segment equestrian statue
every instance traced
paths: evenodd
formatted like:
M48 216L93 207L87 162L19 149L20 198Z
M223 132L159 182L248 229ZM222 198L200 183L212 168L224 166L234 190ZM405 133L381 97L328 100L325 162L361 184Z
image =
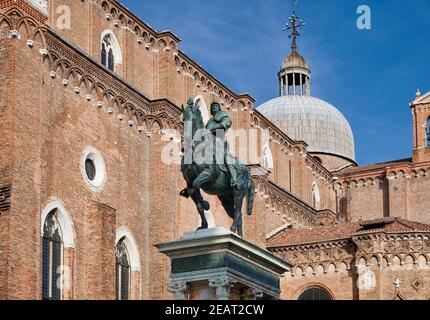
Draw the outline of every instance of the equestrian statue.
M181 170L188 187L181 191L180 195L187 198L191 198L195 203L202 222L199 230L208 228L208 223L204 212L210 210L210 204L203 199L201 190L210 195L216 195L227 213L233 220L231 231L243 237L242 224L242 207L244 199L247 198L247 214L252 215L255 195L255 187L248 167L229 152L228 144L225 140L225 135L232 125L232 121L227 113L222 111L219 102L214 102L211 106L211 118L205 127L199 104L189 99L186 108L182 107L184 126L185 147L181 165Z

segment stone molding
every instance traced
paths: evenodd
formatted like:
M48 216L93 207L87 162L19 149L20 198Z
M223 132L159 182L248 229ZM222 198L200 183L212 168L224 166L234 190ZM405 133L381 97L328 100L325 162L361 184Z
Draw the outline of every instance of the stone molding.
M195 80L197 85L222 99L225 105L235 106L242 111L252 108L253 98L247 94L236 94L229 89L179 49L180 39L170 31L166 31L158 32L137 17L117 1L109 0L102 1L100 0L88 0L96 3L105 13L105 18L112 23L113 27L121 28L125 28L136 35L136 41L141 44L145 44L145 48L152 52L156 52L169 53L174 59L178 73L183 73L185 77L189 75Z
M282 224L287 224L294 223L306 226L318 226L321 217L329 218L335 222L336 215L329 210L324 210L320 211L315 209L291 194L291 193L269 180L267 176L255 175L253 178L258 195L266 199L266 209L276 212L280 216Z
M383 260L387 266L391 266L396 258L400 261L400 267L406 266L406 259L410 258L417 267L421 257L426 261L426 266L430 268L430 233L426 233L411 233L385 234L379 233L363 235L351 235L350 239L327 242L320 242L312 244L305 244L271 248L268 249L296 266L292 269L291 276L298 276L305 275L308 268L313 269L313 275L317 275L317 269L322 268L324 274L329 273L329 267L334 265L334 271L339 272L342 263L347 266L346 270L352 269L354 260L357 268L363 267L360 261L364 261L365 266L370 266L372 261L376 261L377 265L382 265Z

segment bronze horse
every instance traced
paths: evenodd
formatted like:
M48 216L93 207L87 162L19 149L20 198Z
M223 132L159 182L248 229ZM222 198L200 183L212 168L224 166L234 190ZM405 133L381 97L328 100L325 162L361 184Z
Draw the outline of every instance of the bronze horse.
M247 214L252 215L255 193L255 187L248 167L237 160L235 166L238 174L236 187L231 187L230 177L227 170L223 169L222 165L216 163L216 161L208 161L211 163L203 163L194 161L196 147L205 141L204 136L201 141L195 141L186 147L193 157L191 163L185 163L185 157L182 158L181 170L187 183L187 188L181 192L181 196L188 198L191 197L195 203L202 222L199 230L208 228L208 223L204 212L210 209L210 204L203 199L201 189L210 195L216 195L227 213L233 220L231 231L238 234L239 236L243 236L242 223L242 207L245 196L247 199ZM198 130L206 130L205 134L207 138L212 138L212 133L205 128L201 112L198 104L194 104L190 99L186 108L182 107L183 117L184 124L190 124L191 128L190 132L185 131L185 135L192 135L192 137L185 137L186 139L192 140Z

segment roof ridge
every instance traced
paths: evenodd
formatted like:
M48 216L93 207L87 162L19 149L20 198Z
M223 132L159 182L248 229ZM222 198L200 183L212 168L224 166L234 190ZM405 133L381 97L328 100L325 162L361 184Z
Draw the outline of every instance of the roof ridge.
M427 230L430 230L430 225L428 224L423 223L410 220L408 220L401 218L396 218L396 221L405 226L412 229L413 230L417 230L417 231L421 230L416 228L418 227L425 228L423 229L424 231L427 227Z
M273 240L279 236L283 234L284 231L286 231L291 228L292 225L290 224L284 224L284 225L276 229L267 235L266 241L270 241Z

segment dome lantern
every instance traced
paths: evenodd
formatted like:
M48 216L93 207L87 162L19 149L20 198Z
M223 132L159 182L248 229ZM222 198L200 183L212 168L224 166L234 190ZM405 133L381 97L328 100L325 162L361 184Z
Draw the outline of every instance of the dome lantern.
M280 91L280 96L299 95L305 95L310 96L310 78L311 72L306 61L297 51L297 37L300 36L298 29L307 25L295 13L293 10L293 14L289 19L289 23L286 24L284 31L292 31L292 34L288 36L292 39L291 53L283 62L280 70L278 74Z
M306 142L308 146L308 152L328 170L334 172L350 166L356 166L354 136L350 125L342 113L330 103L314 97L310 96L310 80L311 72L305 59L298 53L297 46L298 28L306 26L294 12L290 19L283 31L292 31L290 36L292 40L291 53L283 62L278 74L280 90L280 96L260 105L256 109L293 140Z

